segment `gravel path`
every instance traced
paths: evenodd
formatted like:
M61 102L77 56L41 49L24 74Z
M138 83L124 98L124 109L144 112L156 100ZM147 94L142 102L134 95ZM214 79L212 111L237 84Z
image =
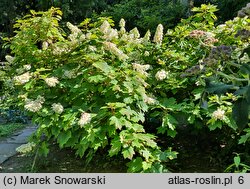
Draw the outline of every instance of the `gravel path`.
M16 148L28 142L28 139L31 134L34 133L37 128L36 126L32 125L30 125L24 129L14 134L9 137L5 138L4 140L0 141L0 165L9 158L13 156L17 153L16 150Z

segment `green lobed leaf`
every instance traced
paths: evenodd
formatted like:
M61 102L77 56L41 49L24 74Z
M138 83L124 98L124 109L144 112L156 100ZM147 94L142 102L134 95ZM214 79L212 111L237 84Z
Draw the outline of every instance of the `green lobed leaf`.
M118 154L121 149L122 144L121 143L119 137L115 137L111 142L111 149L109 150L109 154L111 157Z
M91 82L97 83L105 80L105 78L101 75L94 75L96 76L91 76L87 79Z
M93 66L101 70L105 73L108 74L111 70L111 66L109 66L106 62L98 61L96 62L95 63L94 61Z
M239 167L240 163L241 160L239 156L235 156L237 157L234 157L234 163L236 167Z
M246 143L249 139L250 137L250 133L247 134L242 136L241 137L238 143L238 144L242 144Z
M110 123L111 125L115 125L116 129L117 129L121 130L123 125L123 124L120 119L115 116L112 116L110 119Z
M57 140L59 144L60 148L62 148L67 142L70 138L71 136L71 131L70 130L66 130L68 131L61 132L58 136Z
M209 124L209 128L211 132L212 131L218 128L221 129L222 127L222 122L220 121L214 121L216 122L211 122L213 123Z
M142 163L143 161L141 157L138 157L134 159L128 163L127 164L128 168L128 172L132 172L133 173L138 172L142 170Z
M206 82L206 91L210 93L221 94L223 94L229 90L234 88L234 85L228 85L221 82L216 82L208 80Z
M142 167L144 171L150 169L152 166L152 162L143 161L142 163Z
M146 160L147 162L151 156L151 152L149 150L145 149L143 150L142 150L139 152L143 154L142 155Z
M172 115L168 114L163 117L162 127L167 127L171 129L171 130L175 130L176 123L177 125L178 123L178 122Z
M135 153L133 147L129 146L131 147L126 148L122 151L123 157L126 159L127 158L131 160L132 160L133 156Z
M39 149L39 154L41 154L45 156L46 157L48 155L49 151L48 144L46 142L42 142L42 143Z
M248 117L249 115L249 105L246 99L239 99L234 103L233 108L232 115L234 120L236 121L236 125L237 124L239 129L242 130L246 127L249 121Z

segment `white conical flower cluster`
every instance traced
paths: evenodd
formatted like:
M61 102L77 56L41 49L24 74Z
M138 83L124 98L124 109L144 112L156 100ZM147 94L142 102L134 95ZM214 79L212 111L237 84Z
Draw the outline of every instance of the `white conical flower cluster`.
M132 63L133 69L137 71L146 76L148 76L148 73L146 72L150 67L150 65L146 64L148 65L144 65L136 63Z
M105 50L107 50L116 55L120 60L124 60L128 59L128 56L127 55L123 53L123 51L118 48L117 48L116 44L109 42L105 42L103 43L104 45Z
M156 79L159 80L163 80L168 76L168 72L165 71L165 70L161 70L157 72L155 76Z
M76 75L74 71L75 70L65 70L63 76L64 78L68 78L71 79L75 77Z
M110 25L108 21L106 19L100 27L100 31L105 34L107 33L110 28Z
M86 124L90 123L91 119L91 114L84 112L81 114L80 120L79 118L78 124L82 127Z
M126 24L125 20L122 18L119 23L119 25L122 29L124 27L125 29L125 24Z
M144 99L144 102L150 105L156 104L157 101L153 98L149 97L145 95L143 99Z
M27 71L29 71L31 69L31 65L27 64L29 65L24 65L23 68Z
M45 40L42 44L42 48L43 50L47 50L49 46L49 43L46 41Z
M156 29L156 30L153 41L154 42L160 45L162 44L163 36L163 25L161 24L159 24Z
M66 23L68 24L66 24L69 29L70 29L71 33L71 34L67 37L71 40L72 44L77 44L79 40L81 42L85 40L86 37L85 36L80 29L76 26L75 26L69 22Z
M9 55L6 55L5 58L7 61L7 62L12 63L14 62L15 58Z
M110 41L116 38L118 38L118 31L115 29L111 28L110 23L109 25L108 21L105 20L101 26L100 27L100 31L105 35L102 37L108 41Z
M58 114L61 114L62 113L64 109L62 105L59 103L53 103L52 106L53 111Z
M23 105L25 106L23 107L29 111L34 112L38 112L42 107L42 105L45 101L44 97L40 96L38 96L36 100L33 100L27 99L25 103L27 104Z
M14 80L17 85L21 85L26 83L29 82L29 81L31 77L30 73L28 72L25 73L21 75L17 76L14 77Z
M137 28L136 27L129 32L132 39L136 39L140 38L140 34Z
M76 26L75 26L69 22L66 23L67 26L70 30L72 34L77 34L81 33L81 30Z
M59 81L57 77L49 77L51 78L46 78L45 80L46 84L50 87L55 87L57 83L58 85Z
M224 120L225 118L225 111L219 108L217 110L212 113L212 117L217 120Z
M142 40L143 42L147 42L150 41L151 33L149 29L144 36Z

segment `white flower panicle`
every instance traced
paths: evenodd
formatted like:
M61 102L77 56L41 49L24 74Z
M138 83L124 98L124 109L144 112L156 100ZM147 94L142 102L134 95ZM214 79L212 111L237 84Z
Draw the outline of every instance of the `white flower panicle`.
M161 45L162 44L163 34L163 25L161 24L160 23L157 27L154 37L153 41L158 44Z
M59 45L61 46L57 45L54 45L53 47L53 51L52 51L54 55L61 55L61 54L69 52L70 49L66 46Z
M88 48L89 50L94 52L98 50L97 49L95 46L90 45Z
M103 38L109 41L111 41L113 39L118 38L118 31L115 29L111 28L111 27L108 21L107 22L106 19L100 27L100 31L104 34Z
M7 61L7 62L12 63L14 62L15 58L9 55L6 55L5 58Z
M25 103L24 108L28 110L29 111L33 112L37 112L42 108L42 104L45 102L45 98L39 95L36 100L32 100L25 98L26 102L25 100L26 105Z
M81 30L76 26L75 26L69 22L66 23L67 26L70 30L72 34L77 34L81 33Z
M62 113L64 109L62 105L59 103L53 103L52 106L53 111L58 114L61 114Z
M122 18L119 23L119 25L121 28L125 28L125 24L126 24L125 20Z
M168 75L168 74L165 70L161 70L157 72L155 76L156 79L159 80L164 80Z
M132 38L136 39L140 38L140 34L137 28L136 27L130 31L130 34L132 34Z
M120 29L119 33L120 33L121 36L126 33L125 25L126 23L124 19L122 18L119 23Z
M29 82L29 81L31 77L30 73L28 72L25 73L21 75L17 76L14 77L14 81L15 81L17 85L21 85L26 83Z
M92 33L90 32L85 35L86 39L91 39Z
M83 34L81 34L79 38L79 41L82 42L86 39L86 36Z
M20 146L16 148L16 151L20 153L26 154L30 152L32 152L32 151L36 146L37 145L33 142L28 142L30 143L23 144Z
M144 53L144 57L145 55L146 57L150 55L151 54L147 51L145 51Z
M47 43L49 42L45 41L42 43L42 49L44 50L48 49L49 44Z
M24 65L23 68L27 71L29 71L31 69L31 65Z
M85 125L86 124L90 123L91 119L91 114L84 112L81 114L81 117L78 122L78 123L81 127Z
M46 78L45 80L46 84L50 87L55 87L57 83L58 85L59 81L57 77L49 77L51 78Z
M110 29L110 25L108 21L106 19L100 27L100 31L105 34L108 33L109 29Z
M74 71L65 70L63 76L70 79L75 77L75 75Z
M105 50L107 50L116 55L120 60L124 60L128 59L128 56L125 54L119 49L117 47L114 43L109 42L105 42L103 43L104 45Z
M148 42L150 40L151 34L150 30L148 30L144 36L143 39L144 42Z
M157 101L153 98L146 96L144 98L144 102L150 105L156 104Z
M225 111L220 109L219 107L217 110L212 113L212 118L216 119L217 120L224 120L225 118Z
M118 31L115 29L110 28L106 34L104 35L104 39L108 40L109 41L114 40L112 39L118 38Z
M146 64L148 65L143 65L136 63L132 63L133 69L141 73L142 74L147 76L149 74L146 72L150 67L150 65Z
M122 36L126 33L126 31L125 27L121 27L123 28L120 28L119 34Z
M35 112L39 111L42 107L42 104L41 104L36 101L29 101L25 104L24 108L28 110L28 111Z

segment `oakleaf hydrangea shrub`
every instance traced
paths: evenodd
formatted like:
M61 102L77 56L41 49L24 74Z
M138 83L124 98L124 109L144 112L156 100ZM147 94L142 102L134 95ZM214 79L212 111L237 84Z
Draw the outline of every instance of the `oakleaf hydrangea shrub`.
M151 87L147 89L151 95L156 97L158 103L154 104L150 109L147 117L151 119L155 117L162 120L160 126L158 123L157 130L158 135L167 133L168 136L175 137L179 126L187 126L193 130L207 128L212 131L220 129L219 135L220 141L216 142L226 144L226 150L227 150L238 143L239 136L243 129L247 133L241 137L239 143L245 143L249 138L249 33L249 17L247 16L241 18L237 17L221 25L215 26L216 17L214 13L217 10L215 6L209 5L203 5L199 8L196 7L192 10L197 13L184 20L173 29L166 31L164 37L159 45L147 47L147 54L144 58L146 62L150 62L153 69L149 70L152 77L148 78L148 82ZM203 132L208 130L200 130Z
M101 148L109 148L109 156L120 155L131 161L127 164L129 172L160 172L167 171L164 163L177 157L177 152L159 146L163 136L175 137L179 127L188 126L188 128L204 131L220 129L220 142L227 144L228 140L238 143L239 135L243 131L247 133L241 137L240 143L245 143L249 137L249 131L247 127L249 114L244 105L249 103L249 41L247 37L249 29L249 17L236 18L221 25L215 26L216 17L214 13L218 9L211 5L203 5L192 10L196 13L183 21L173 29L165 31L163 25L159 24L154 35L147 31L145 36L141 36L137 28L127 31L125 20L121 19L119 24L120 29L112 29L113 21L107 18L100 18L98 22L91 23L89 19L84 20L78 27L70 23L66 24L67 28L62 29L59 23L62 14L60 10L53 8L46 12L33 12L17 22L17 35L12 39L11 46L13 55L10 75L15 88L18 92L19 105L28 113L39 126L35 139L42 153L47 154L50 140L56 140L61 148L68 147L75 149L77 155L89 158L93 157L94 153ZM243 123L238 116L240 112L244 116ZM245 109L243 114L239 109ZM44 141L40 140L43 135Z
M95 23L90 23L88 19L82 23L80 28L70 23L66 23L69 34L58 25L62 14L57 8L52 8L46 12L32 12L16 23L16 34L11 43L11 49L14 56L12 65L12 81L18 91L19 104L33 119L39 126L35 139L40 148L41 153L47 154L50 140L56 140L61 148L68 147L75 149L77 155L91 158L98 149L108 147L110 156L121 154L125 159L130 159L128 172L160 172L168 170L161 164L176 157L177 153L168 149L161 150L156 141L157 136L153 133L147 133L144 128L145 113L156 100L145 90L151 86L147 83L148 71L152 67L145 63L140 49L149 44L159 45L163 35L162 31L163 27L159 26L160 33L154 38L154 42L150 41L148 36L141 37L136 28L128 32L125 29L125 21L121 19L119 31L111 27L112 21L101 19ZM40 141L42 136L44 140Z

